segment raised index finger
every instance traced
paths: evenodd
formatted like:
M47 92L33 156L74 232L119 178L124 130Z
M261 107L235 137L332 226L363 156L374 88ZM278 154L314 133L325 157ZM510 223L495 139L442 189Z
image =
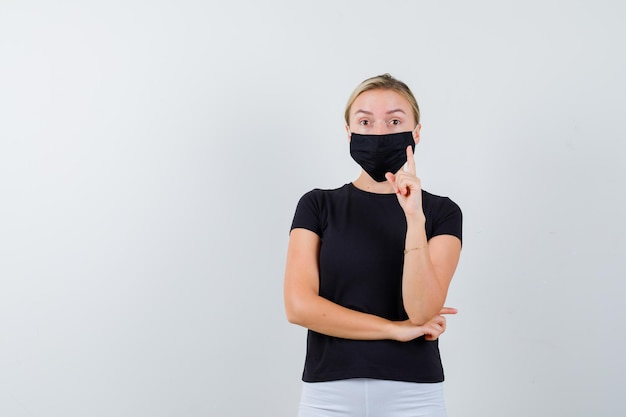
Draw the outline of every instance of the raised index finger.
M414 157L412 146L408 145L406 153L407 153L407 171L412 174L416 175L416 171Z

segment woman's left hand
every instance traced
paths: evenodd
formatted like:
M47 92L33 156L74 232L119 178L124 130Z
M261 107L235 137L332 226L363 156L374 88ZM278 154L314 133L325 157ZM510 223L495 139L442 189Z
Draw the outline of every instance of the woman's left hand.
M390 182L397 196L399 202L407 217L418 215L424 216L422 205L422 191L420 179L416 175L416 171L413 151L411 146L408 146L406 151L407 155L406 171L404 168L394 174L389 172L385 174L386 179Z

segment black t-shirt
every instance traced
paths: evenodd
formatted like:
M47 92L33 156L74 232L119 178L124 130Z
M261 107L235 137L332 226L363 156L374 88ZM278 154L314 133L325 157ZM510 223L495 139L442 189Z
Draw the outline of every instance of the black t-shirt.
M406 320L408 317L403 307L401 287L406 229L406 219L395 194L376 194L361 190L349 183L340 188L332 190L315 189L305 194L299 201L291 228L309 229L321 237L319 260L320 280L319 295L347 308L376 315L391 320ZM352 378L371 378L415 382L442 382L444 377L437 341L426 341L423 336L408 343L386 340L365 341L332 337L309 330L303 380L307 382L316 382ZM462 212L452 200L422 191L423 208L426 218L426 234L428 239L438 235L447 234L462 238Z

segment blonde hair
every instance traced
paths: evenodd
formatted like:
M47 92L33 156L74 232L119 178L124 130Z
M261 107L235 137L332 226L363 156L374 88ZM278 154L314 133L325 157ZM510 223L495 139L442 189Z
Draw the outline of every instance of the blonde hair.
M346 107L344 116L347 125L349 125L349 119L351 107L358 96L364 92L376 89L383 89L395 91L404 97L409 103L413 111L415 121L416 125L419 124L420 118L420 110L414 95L406 84L387 73L364 80L355 90L354 90L348 100Z

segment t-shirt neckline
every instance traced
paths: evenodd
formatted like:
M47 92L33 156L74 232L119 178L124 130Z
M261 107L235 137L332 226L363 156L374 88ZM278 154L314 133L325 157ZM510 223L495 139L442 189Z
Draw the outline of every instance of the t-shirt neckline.
M357 187L352 183L354 182L349 182L351 183L346 184L349 188L355 191L364 195L370 196L381 197L395 196L395 193L377 193L364 190Z

